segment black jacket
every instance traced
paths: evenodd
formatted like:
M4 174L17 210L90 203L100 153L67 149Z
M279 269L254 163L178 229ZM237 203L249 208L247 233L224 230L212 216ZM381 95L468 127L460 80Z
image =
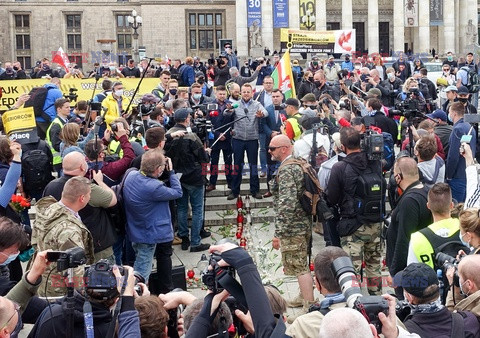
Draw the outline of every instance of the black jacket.
M188 185L201 186L204 184L205 177L209 161L209 157L205 151L202 143L196 134L192 133L187 133L185 136L167 141L164 148L165 152L165 155L171 158L174 170L178 173L182 173L181 182ZM186 127L180 124L176 124L174 127L168 130L167 135L179 130L183 130L186 131Z
M398 272L403 270L407 265L408 247L411 234L424 228L433 223L431 212L426 206L427 202L428 188L413 188L421 182L418 181L411 184L400 197L395 208L392 212L390 227L388 227L386 239L386 259L390 274L393 276Z
M65 315L67 303L66 302L66 297L59 302L51 305L51 313L49 307L45 308L32 329L28 337L37 338L35 337L41 338L48 337L52 338L61 337L66 337L66 322L67 318ZM101 305L91 302L94 327L94 337L106 337L112 317L109 309ZM74 337L82 338L85 337L84 327L83 306L85 300L83 296L76 292L74 293Z
M315 84L312 82L305 80L303 80L299 86L298 93L297 92L297 97L300 101L306 94L312 93L315 89Z
M393 82L388 79L381 82L377 87L382 93L381 99L384 106L389 107L394 107L395 103L395 99L402 90L403 81L399 78L397 76Z
M373 117L375 122L375 126L379 128L384 132L390 133L394 141L397 140L398 128L396 122L392 119L386 116L383 112L379 112L377 111Z

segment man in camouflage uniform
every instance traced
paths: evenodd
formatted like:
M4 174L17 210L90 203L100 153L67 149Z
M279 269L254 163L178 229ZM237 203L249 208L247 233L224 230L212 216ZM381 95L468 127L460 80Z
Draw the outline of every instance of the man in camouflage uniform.
M87 178L81 177L73 177L65 183L61 199L58 203L52 196L45 197L38 201L36 205L37 211L35 223L32 235L32 245L36 252L43 251L49 249L56 251L63 251L75 247L79 247L84 248L87 260L86 264L94 264L94 258L93 239L88 229L81 221L78 211L84 208L89 201L91 191L90 182ZM66 295L65 280L60 275L53 272L47 282L47 277L51 270L56 270L56 264L54 263L48 266L42 277L42 283L38 291L40 296L62 296ZM74 270L75 278L75 287L80 287L84 286L80 282L84 274L84 267L80 266ZM45 295L45 285L47 285L47 290Z
M350 256L354 267L358 276L360 276L363 260L366 264L363 276L367 278L368 293L375 295L381 295L381 255L380 244L381 222L371 223L365 222L359 217L356 196L357 180L360 174L373 164L368 160L366 153L361 151L360 144L361 137L358 131L350 127L340 129L340 139L342 150L348 155L342 160L333 165L326 191L327 198L330 205L338 205L340 218L337 223L337 229L341 239L341 246ZM375 167L380 168L379 164Z
M307 260L307 249L310 242L311 234L311 218L303 209L299 201L299 199L305 189L305 185L302 168L297 164L289 163L293 149L290 139L285 135L278 135L271 139L268 151L272 157L272 160L281 163L277 174L272 183L274 200L274 205L276 213L275 224L275 234L272 242L273 248L281 250L284 273L287 275L293 275L297 277L300 288L300 296L289 303L289 306L303 306L308 309L308 304L313 302L313 283Z

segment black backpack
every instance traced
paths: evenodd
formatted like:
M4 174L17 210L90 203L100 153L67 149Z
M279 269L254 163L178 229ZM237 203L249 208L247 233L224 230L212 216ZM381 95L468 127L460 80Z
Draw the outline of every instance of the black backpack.
M467 72L467 84L465 84L461 83L466 86L470 93L475 93L479 91L480 89L480 79L478 73L473 69L467 66L465 66L461 68Z
M33 107L35 117L42 117L45 121L50 122L52 118L47 114L46 114L43 108L45 104L45 102L48 92L52 88L40 87L35 87L29 92L30 98L25 102L24 107ZM53 104L48 107L45 110L50 108L55 105Z
M27 190L32 191L42 191L45 187L53 178L52 174L50 170L51 166L48 155L46 154L44 150L38 149L34 149L23 152L21 160L22 164L22 169L23 183Z
M384 217L384 199L386 188L386 182L381 173L382 173L381 165L376 161L369 161L367 168L361 172L352 166L353 170L358 174L354 196L354 204L356 211L356 217L360 224L369 223L377 223L383 221Z

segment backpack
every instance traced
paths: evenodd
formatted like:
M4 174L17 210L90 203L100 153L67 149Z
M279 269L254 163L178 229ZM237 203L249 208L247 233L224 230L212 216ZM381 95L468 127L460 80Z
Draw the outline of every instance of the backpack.
M328 154L323 145L318 146L318 140L316 136L318 135L314 134L315 136L315 142L312 137L312 142L311 146L305 139L305 141L310 147L311 148L309 156L309 161L317 174L319 170L321 165L321 164L328 160ZM317 145L316 147L313 145Z
M300 166L304 174L305 188L299 201L304 211L310 216L317 216L317 221L323 222L334 217L331 211L328 207L323 197L318 178L316 172L310 164L302 158L294 158L292 157L283 163L278 170L280 171L281 167L287 164L296 164ZM278 174L277 179L278 181Z
M384 197L386 189L386 182L382 175L380 170L376 168L376 161L369 161L367 168L361 172L358 172L356 168L350 164L349 164L357 174L357 178L355 192L353 197L356 210L356 218L360 224L369 223L377 223L383 221L385 208L384 207Z
M186 85L183 79L183 75L185 70L187 66L186 65L182 65L179 69L179 74L177 79L178 83L178 87L182 87L186 86Z
M394 142L393 138L391 134L386 132L382 132L383 137L384 149L384 159L383 157L384 162L383 171L387 171L391 169L393 166L395 162L395 157Z
M427 238L431 245L434 251L432 259L435 270L442 268L442 266L437 266L436 255L441 252L453 257L456 257L459 251L462 250L467 253L470 251L460 240L458 236L459 230L452 234L448 237L443 237L436 234L428 227L418 230Z
M123 196L123 189L126 179L130 172L138 170L135 168L129 168L125 173L120 183L111 187L115 194L117 199L117 204L107 209L110 215L110 217L113 223L116 226L120 233L124 233L127 222L125 210L125 206Z
M46 114L43 108L48 94L48 91L53 88L39 87L35 87L29 92L30 98L25 102L24 107L33 107L35 117L42 117L45 121L49 122L53 119L47 114ZM54 106L54 103L44 109L46 110Z
M48 156L43 150L39 149L34 149L26 151L22 155L21 160L22 164L22 168L23 182L25 187L30 191L39 191L43 190L48 183L53 179L52 175L49 169L51 167Z
M467 72L467 84L465 84L461 83L466 86L470 93L477 93L480 89L480 79L478 73L473 69L467 66L460 68L464 70Z

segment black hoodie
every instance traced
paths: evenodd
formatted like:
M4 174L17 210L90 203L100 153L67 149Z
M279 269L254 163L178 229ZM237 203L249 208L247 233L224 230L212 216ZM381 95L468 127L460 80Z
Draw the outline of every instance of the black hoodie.
M65 297L60 302L51 305L51 313L49 307L45 308L35 324L28 337L48 338L65 337L67 336L66 331L67 324L66 311L67 302ZM112 317L109 308L92 302L92 310L94 326L94 337L105 337L107 333ZM74 337L83 338L85 337L84 326L83 307L85 298L77 292L75 292L74 297L75 306L74 307Z

